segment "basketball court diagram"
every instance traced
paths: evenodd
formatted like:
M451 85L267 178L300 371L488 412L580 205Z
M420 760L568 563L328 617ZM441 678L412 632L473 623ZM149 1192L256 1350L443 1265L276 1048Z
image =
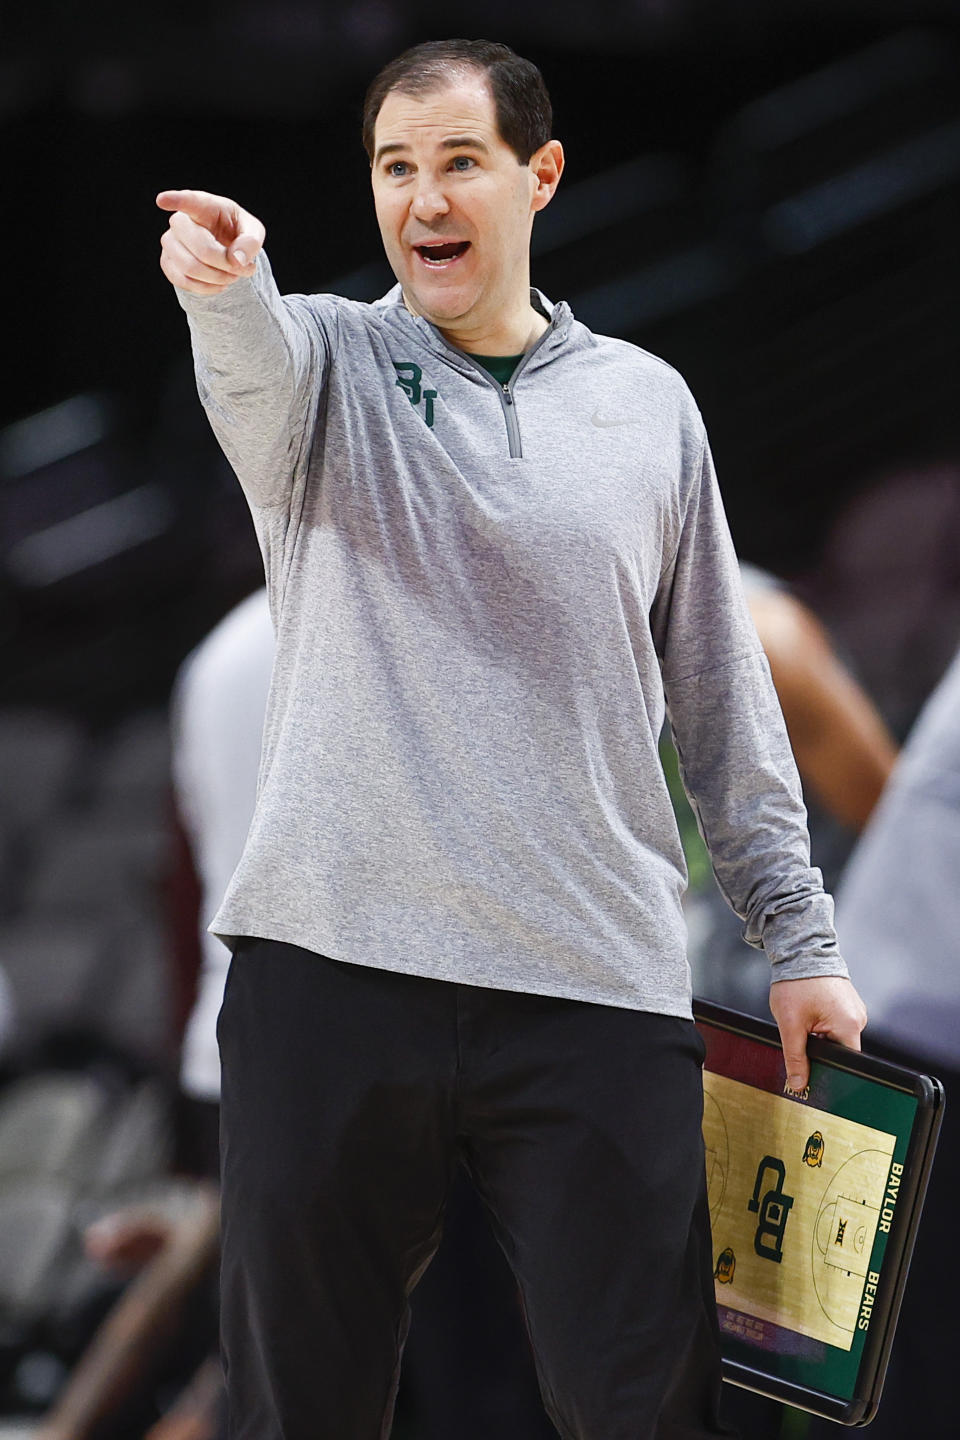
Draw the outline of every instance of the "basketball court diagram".
M720 1105L710 1092L705 1087L703 1125L708 1191L708 1199L711 1221L714 1222L722 1206L729 1166L729 1139L726 1125Z
M870 1203L877 1193L876 1176L879 1170L883 1177L878 1198L882 1203L883 1187L889 1167L889 1157L882 1151L862 1151L852 1157L832 1177L822 1198L814 1227L811 1266L817 1296L824 1313L833 1324L852 1333L856 1325L864 1282L868 1274L873 1245L881 1215L881 1203Z
M770 1321L847 1351L852 1345L881 1215L897 1137L705 1070L704 1141L718 1303L744 1315Z

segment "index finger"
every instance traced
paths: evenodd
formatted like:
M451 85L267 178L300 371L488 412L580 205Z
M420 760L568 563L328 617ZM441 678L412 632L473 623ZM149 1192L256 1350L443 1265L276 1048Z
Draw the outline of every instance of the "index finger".
M196 190L164 190L157 195L156 203L162 210L182 213L213 235L216 240L232 253L233 242L242 241L243 258L236 261L242 266L250 265L263 245L265 230L262 222L227 197Z
M804 1025L793 1016L787 1015L777 1020L786 1073L786 1083L788 1088L795 1093L802 1093L809 1083L810 1073L810 1065L806 1050L808 1033Z
M169 212L182 211L197 223L209 229L221 222L222 217L234 209L233 203L224 197L201 191L172 189L159 192L156 198L156 203L159 208Z

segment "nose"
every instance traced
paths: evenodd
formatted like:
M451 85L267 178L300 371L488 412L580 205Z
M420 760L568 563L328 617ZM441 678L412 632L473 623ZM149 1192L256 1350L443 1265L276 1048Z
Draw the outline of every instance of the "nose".
M422 180L418 177L416 192L411 203L412 211L416 219L423 223L429 223L449 213L450 205L442 189L435 176L423 176Z

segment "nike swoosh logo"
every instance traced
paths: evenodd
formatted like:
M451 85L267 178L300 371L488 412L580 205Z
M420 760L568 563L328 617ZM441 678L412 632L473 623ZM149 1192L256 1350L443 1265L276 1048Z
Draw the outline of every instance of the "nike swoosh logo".
M596 410L591 417L592 424L598 428L611 428L626 425L643 423L643 417L637 416L607 416Z

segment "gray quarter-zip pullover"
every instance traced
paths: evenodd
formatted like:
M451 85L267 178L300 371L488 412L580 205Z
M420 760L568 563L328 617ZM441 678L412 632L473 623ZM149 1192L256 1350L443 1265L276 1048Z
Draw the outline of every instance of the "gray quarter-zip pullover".
M657 749L666 703L685 777L722 889L780 978L844 974L819 873L811 868L799 783L769 672L745 606L700 415L682 379L663 362L627 343L591 334L562 303L549 308L550 326L504 387L404 306L399 287L373 306L325 295L280 297L262 254L254 277L208 299L177 292L190 320L201 400L248 497L262 550L277 641L256 812L243 856L212 928L224 938L248 935L290 942L343 961L454 981L689 1016L690 986L681 903L686 868Z

